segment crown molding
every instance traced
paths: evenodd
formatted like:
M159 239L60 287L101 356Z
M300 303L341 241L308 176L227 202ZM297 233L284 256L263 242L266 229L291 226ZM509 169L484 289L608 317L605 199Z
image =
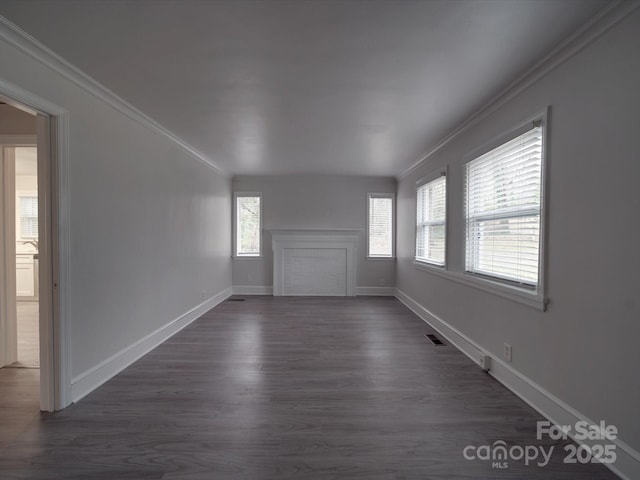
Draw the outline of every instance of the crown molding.
M640 6L640 0L618 0L608 5L578 30L558 45L549 53L490 100L482 107L461 123L401 174L398 178L401 179L409 175L433 155L466 131L493 113L501 107L579 52L625 18Z
M228 176L219 166L201 152L185 142L169 130L148 116L69 62L57 54L7 19L0 15L0 38L76 85L92 96L102 101L127 117L165 137L176 145L190 156L223 175Z

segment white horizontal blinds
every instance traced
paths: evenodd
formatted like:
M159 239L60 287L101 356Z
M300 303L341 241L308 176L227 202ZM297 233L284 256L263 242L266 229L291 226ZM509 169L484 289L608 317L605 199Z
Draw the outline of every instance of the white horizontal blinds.
M261 207L261 196L236 196L236 218L237 223L236 242L236 254L239 256L256 256L260 255L261 219L260 211Z
M538 285L540 237L542 162L542 126L535 126L523 134L468 163L466 169L466 267L467 271L533 286Z
M393 201L392 197L373 196L369 196L369 256L376 257L391 257L393 254Z
M23 238L38 238L38 200L37 196L24 196L20 198L19 208L20 216L20 236Z
M417 188L417 211L416 234L416 259L438 265L444 265L445 261L446 229L446 177L442 176Z

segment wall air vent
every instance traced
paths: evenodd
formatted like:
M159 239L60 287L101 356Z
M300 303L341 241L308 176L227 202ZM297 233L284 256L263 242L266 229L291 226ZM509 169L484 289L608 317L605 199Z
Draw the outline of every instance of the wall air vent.
M445 345L436 335L432 334L425 334L425 337L429 339L434 345L439 345L437 346Z

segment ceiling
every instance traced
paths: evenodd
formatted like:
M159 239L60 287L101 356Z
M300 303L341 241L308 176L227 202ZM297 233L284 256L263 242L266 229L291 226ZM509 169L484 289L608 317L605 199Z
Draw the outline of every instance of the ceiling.
M277 1L127 0L1 0L1 14L194 147L229 174L284 174L301 173L398 175L415 162L438 141L607 5L609 0L281 0Z

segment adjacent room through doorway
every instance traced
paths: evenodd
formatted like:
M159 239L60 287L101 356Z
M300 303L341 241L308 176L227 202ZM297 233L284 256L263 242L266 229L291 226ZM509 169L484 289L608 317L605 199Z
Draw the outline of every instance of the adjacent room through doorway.
M27 146L13 148L15 161L16 229L16 294L17 342L17 361L12 366L27 368L39 368L40 363L39 342L39 268L38 245L38 196L37 173L37 146Z
M1 186L0 205L0 262L2 269L0 280L0 368L0 383L3 394L0 403L0 419L6 428L0 440L6 440L39 415L40 379L40 315L39 310L40 288L39 269L38 172L37 124L36 116L4 103L0 103L0 182Z

